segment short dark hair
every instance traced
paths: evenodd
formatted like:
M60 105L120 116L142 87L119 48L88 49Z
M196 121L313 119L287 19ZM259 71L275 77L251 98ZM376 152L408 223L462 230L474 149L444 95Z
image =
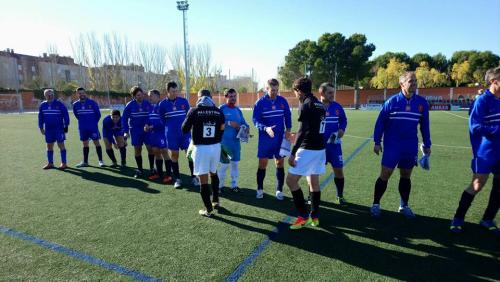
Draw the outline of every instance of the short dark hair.
M229 94L233 94L233 93L237 94L237 91L233 88L229 88L231 89L227 89L224 91L224 95L226 98Z
M167 83L166 88L168 92L170 89L171 88L177 88L178 86L176 82L172 81L171 81Z
M201 97L205 96L207 97L211 97L211 92L207 89L201 89L200 91L199 89L198 96Z
M148 93L149 94L151 94L159 96L161 95L159 91L155 89L151 89L153 90L149 90Z
M318 90L319 90L320 94L321 93L325 92L328 87L334 88L334 85L333 84L328 82L325 82L321 84Z
M143 92L144 94L144 91L138 86L134 86L130 89L130 93L134 98L138 92Z
M76 90L76 92L83 91L84 91L86 90L82 87L78 87Z
M293 89L297 91L301 91L303 93L308 94L312 92L312 80L307 77L302 77L297 79L296 79L293 84Z
M273 78L272 78L268 80L267 83L269 86L279 86L279 83L277 79Z
M115 109L111 111L111 115L114 116L121 116L120 110Z

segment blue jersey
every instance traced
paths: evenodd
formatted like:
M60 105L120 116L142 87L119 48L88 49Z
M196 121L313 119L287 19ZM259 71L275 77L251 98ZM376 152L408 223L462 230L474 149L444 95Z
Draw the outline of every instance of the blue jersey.
M124 133L128 133L129 129L133 132L143 132L145 126L149 119L149 112L153 109L149 101L145 100L140 104L134 99L127 104L123 112L122 121L122 125Z
M159 104L152 104L153 108L151 112L149 114L149 118L147 124L151 126L153 126L152 131L152 133L156 133L161 132L163 135L165 131L165 125L160 115L160 108Z
M110 114L103 119L102 126L103 135L106 137L106 136L113 135L118 136L123 135L123 129L121 121L121 117L120 120L116 123L115 124Z
M63 130L64 128L69 126L70 121L68 112L66 107L63 103L58 100L54 100L51 102L45 101L40 104L38 116L38 125L40 129L51 130Z
M273 130L280 141L283 134L285 129L291 129L292 125L290 108L286 99L280 96L276 96L276 98L272 100L269 95L266 94L255 103L253 110L253 122L259 131L259 141L262 138L270 138L265 131L265 127L275 126Z
M79 129L94 129L98 127L98 122L100 119L101 115L98 104L94 100L86 99L83 103L79 100L73 103L73 112L78 121Z
M476 149L477 157L486 158L493 158L500 159L500 98L495 97L488 89L475 102L470 115L469 124L469 130L471 135L476 136L481 136L481 143L471 144L478 147L472 150Z
M343 107L335 101L329 103L329 104L326 108L326 112L324 138L326 142L332 133L336 133L340 129L345 130L347 126L347 119Z
M374 132L374 140L375 144L380 144L383 135L384 139L384 143L390 147L407 148L411 149L418 148L418 143L417 126L419 123L424 146L430 148L431 144L429 122L429 109L428 102L422 97L415 94L408 100L401 91L390 98L385 102L376 122Z
M224 103L220 108L223 113L225 118L226 124L222 138L222 144L227 144L237 142L240 140L236 137L239 131L239 129L234 128L228 124L232 121L241 124L239 125L244 125L248 126L247 122L246 122L242 112L239 107L231 107Z
M161 101L159 105L159 114L168 130L167 134L170 135L180 136L183 135L181 128L182 125L190 108L188 101L182 97L176 97L175 99L171 100L167 98Z
M477 149L479 148L481 141L482 138L481 135L477 134L472 134L469 130L469 133L470 141L472 149L473 157L476 157L477 155ZM474 100L472 104L471 104L468 112L469 118L470 116L476 100Z

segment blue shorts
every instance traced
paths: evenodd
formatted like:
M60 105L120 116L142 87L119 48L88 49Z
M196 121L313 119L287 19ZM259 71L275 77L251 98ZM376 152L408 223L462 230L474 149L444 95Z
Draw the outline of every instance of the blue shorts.
M268 137L267 138L267 133L260 133L262 134L266 134L266 135L265 137L259 136L258 148L257 157L260 159L266 158L269 159L276 158L274 159L279 159L283 158L279 155L282 141L282 137L280 137L284 134L276 134L275 132L275 137L273 138Z
M397 167L403 169L411 169L417 165L418 155L418 146L413 149L407 148L402 148L395 146L384 146L383 154L381 162L383 166L393 169Z
M45 140L47 144L50 144L55 142L59 143L63 143L65 140L65 134L63 130L56 129L58 130L46 130L45 133Z
M342 153L341 144L327 144L326 147L326 164L330 163L334 168L343 168L343 160Z
M239 141L239 140L235 142L223 142L220 144L224 145L228 152L230 159L230 161L236 161L234 162L240 161L241 157L241 145Z
M116 144L116 137L123 137L124 135L123 131L104 131L103 129L103 138L107 139L111 144Z
M176 134L167 132L167 145L168 149L173 151L186 150L189 146L190 141L191 137L189 133L187 134Z
M86 141L90 139L94 140L98 140L101 138L100 133L97 127L95 128L91 128L81 129L79 130L80 136L80 140L82 141Z
M491 173L496 174L500 174L500 158L487 158L477 157L472 159L471 164L471 170L476 174L487 174Z
M167 147L166 137L165 136L164 132L152 132L148 134L147 139L147 144L153 147L163 149Z
M131 131L130 134L131 138L131 142L132 146L136 147L144 145L149 145L149 144L147 136L148 134L143 130L138 130L136 131Z

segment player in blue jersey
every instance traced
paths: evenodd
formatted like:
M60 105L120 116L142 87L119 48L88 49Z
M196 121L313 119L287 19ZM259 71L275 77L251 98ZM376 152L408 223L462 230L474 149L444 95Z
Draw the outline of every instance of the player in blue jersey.
M103 138L105 145L107 154L112 161L112 167L117 167L117 161L113 149L113 145L118 148L119 148L121 160L121 166L124 167L126 166L126 151L123 128L121 121L121 114L119 110L112 110L111 114L107 116L103 119L102 126Z
M283 201L283 187L285 178L284 165L284 159L279 153L284 134L286 139L290 140L290 131L292 126L291 113L287 100L278 94L279 86L279 82L274 78L268 80L266 88L267 93L255 103L253 110L253 122L259 131L258 150L257 156L259 159L257 174L257 190L256 197L260 199L264 196L263 186L268 160L274 158L276 166L276 176L277 180L276 187L276 198Z
M337 203L343 205L347 203L343 195L344 185L343 162L341 143L340 141L344 134L347 126L347 120L345 112L342 106L338 103L334 101L334 86L329 83L322 83L319 88L319 92L321 96L321 100L325 107L326 113L324 135L324 139L326 143L326 161L331 164L334 174L334 181L337 193Z
M383 151L381 165L381 172L375 184L373 205L371 209L371 213L373 217L379 217L381 213L380 205L380 201L387 187L388 181L397 165L400 171L399 190L401 199L400 200L399 212L408 218L414 218L415 215L408 205L411 188L411 175L413 167L417 165L418 149L418 139L417 128L419 124L423 142L423 150L425 154L430 155L431 151L431 144L429 124L429 106L427 101L423 97L416 94L417 86L417 80L414 72L406 72L400 76L399 81L401 91L387 100L384 104L376 122L374 132L374 152L378 155ZM382 151L381 142L383 137L384 146Z
M61 160L61 165L58 167L63 170L67 168L66 151L64 142L66 133L68 132L68 127L70 122L68 112L66 106L61 102L54 98L54 89L46 89L44 92L45 101L40 104L38 116L38 124L41 134L45 136L45 140L47 145L47 164L42 169L49 169L54 168L53 161L53 151L54 143L57 143L60 150Z
M83 161L76 165L77 168L88 166L89 144L89 139L91 139L95 145L100 167L105 167L102 157L102 149L99 141L101 137L99 132L98 125L101 115L98 104L93 100L87 97L84 87L80 87L75 90L80 100L73 103L73 112L78 122L80 140L83 142Z
M221 191L223 188L227 170L230 166L231 183L230 186L231 191L235 192L239 192L238 182L239 170L238 166L241 154L241 148L240 139L236 137L242 125L249 129L249 126L244 117L242 112L239 107L236 106L237 96L236 90L231 88L224 91L224 95L226 99L226 104L219 106L224 115L226 124L222 138L221 145L227 149L230 161L229 165L225 163L220 162L220 167L218 171L219 181L219 187Z
M186 115L190 108L189 103L185 98L179 96L179 91L176 82L169 82L166 87L167 89L167 98L166 98L160 102L160 113L165 122L166 128L167 145L171 161L170 166L165 169L169 171L171 165L171 167L175 180L174 187L179 189L182 185L179 169L179 150L186 150L189 146L191 134L189 133L183 134L181 127L186 117ZM192 179L192 183L195 187L199 185L198 179L193 175L193 161L188 160L190 170Z
M148 134L148 141L150 145L155 158L156 169L156 173L149 177L150 180L155 180L160 179L164 184L169 183L173 180L170 175L170 171L166 171L166 175L164 179L163 174L163 160L168 161L167 144L165 133L165 126L164 119L161 117L159 108L160 96L160 92L155 89L149 91L148 94L149 100L153 107L152 111L149 114L149 119L144 128L144 129Z
M471 167L473 174L472 180L468 187L462 193L457 210L451 223L450 230L455 233L461 233L465 216L476 194L480 192L487 182L490 173L493 173L493 182L489 200L486 209L480 222L481 226L493 232L495 235L500 237L500 230L497 226L494 220L499 209L500 205L500 67L486 71L485 79L489 87L475 102L469 118L469 131L471 135L481 137L480 142L471 142L474 157L471 163Z
M124 132L124 137L127 138L130 134L132 146L134 146L134 153L137 166L137 169L134 177L138 178L144 175L142 156L142 146L145 145L148 152L151 173L154 174L154 156L146 138L147 134L144 130L144 127L149 119L149 113L152 109L150 102L144 99L145 94L141 88L137 86L131 88L130 92L133 98L125 107L122 118L122 125Z

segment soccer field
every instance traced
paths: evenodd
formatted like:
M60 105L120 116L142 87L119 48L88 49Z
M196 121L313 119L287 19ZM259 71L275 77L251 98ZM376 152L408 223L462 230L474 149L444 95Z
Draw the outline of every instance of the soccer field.
M383 210L381 219L371 219L369 211L372 201L374 183L380 171L380 158L372 152L373 142L368 139L372 134L377 112L347 111L348 126L343 143L346 182L345 195L350 204L346 207L336 206L334 183L328 179L331 169L321 178L323 187L320 226L291 231L284 222L294 215L293 203L287 188L285 201L279 202L274 198L275 166L269 163L265 184L265 198L260 200L255 198L257 160L256 155L257 137L242 146L242 160L240 164L240 185L243 193L226 192L221 199L222 208L215 218L199 217L198 212L202 205L198 190L188 186L182 189L132 177L135 164L131 145L127 151L129 169L99 168L93 144L90 151L90 167L82 169L73 168L82 158L82 146L78 138L77 123L73 115L66 143L70 169L45 171L40 168L46 163L44 138L38 131L35 114L0 114L0 281L97 281L159 280L172 281L218 281L237 279L244 281L321 281L430 280L453 281L476 280L500 280L500 242L477 225L484 211L491 188L491 179L473 203L466 218L465 232L458 236L450 234L448 228L462 191L470 180L471 151L468 136L466 112L431 112L431 138L433 143L430 172L416 167L413 175L410 205L418 217L411 221L396 212L399 205L398 172L393 175L381 204ZM181 153L181 171L189 183L187 161ZM251 111L244 111L247 121L251 123ZM54 155L56 165L60 160L57 148ZM149 167L143 151L145 168ZM294 109L294 128L297 123ZM105 155L105 163L111 163Z

